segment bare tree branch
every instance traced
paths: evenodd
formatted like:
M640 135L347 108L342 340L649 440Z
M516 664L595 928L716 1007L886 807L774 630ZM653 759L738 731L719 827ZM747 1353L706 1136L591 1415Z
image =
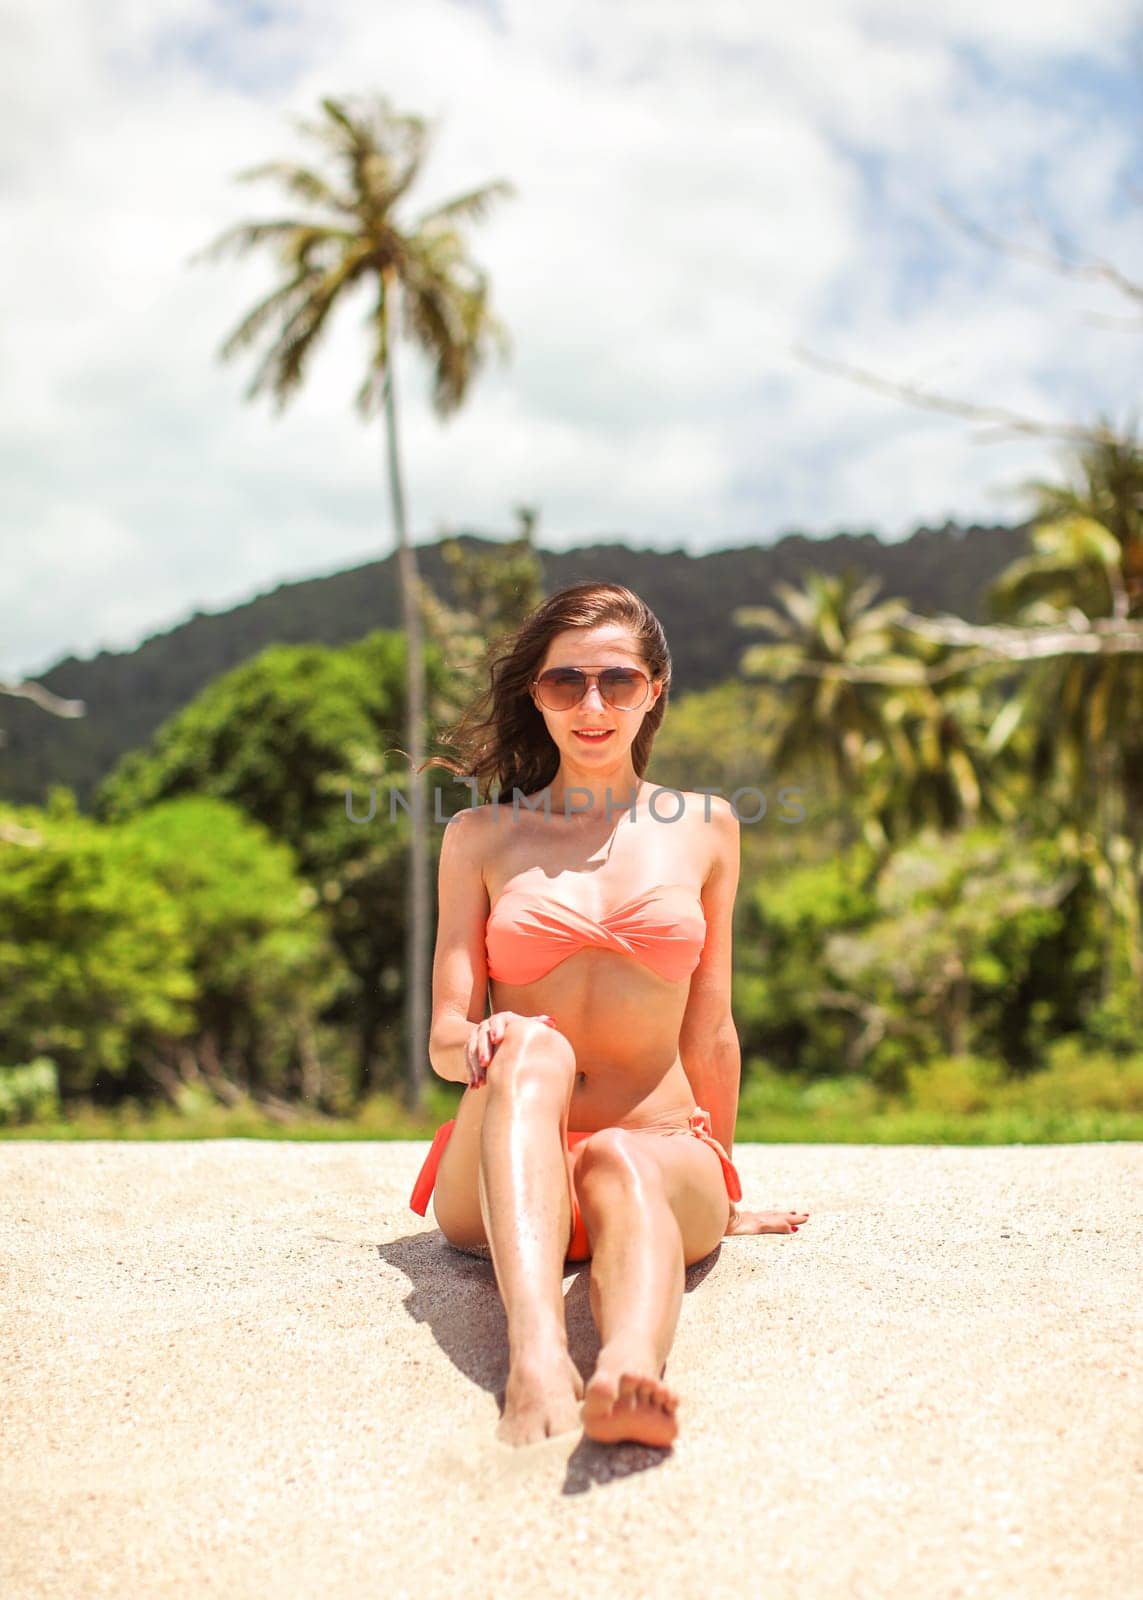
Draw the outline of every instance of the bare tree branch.
M1044 266L1060 275L1080 280L1107 283L1129 298L1143 302L1143 285L1128 277L1112 263L1097 257L1079 257L1068 245L1059 235L1053 235L1046 224L1040 223L1052 238L1053 250L1047 250L1008 239L970 220L943 202L937 201L937 207L946 217L968 235L1000 252Z
M18 824L7 820L0 820L0 843L6 843L31 848L40 848L43 844L43 835L32 829L25 829Z
M1100 618L1090 619L1074 609L1067 624L1039 626L976 625L949 614L930 619L905 611L898 619L900 625L939 643L971 646L996 661L1029 661L1069 655L1143 654L1143 623Z
M780 682L792 677L811 677L896 687L932 685L971 670L991 665L1052 659L1072 655L1143 655L1143 622L1123 622L1116 619L1090 619L1075 610L1066 624L1043 626L976 625L950 614L929 619L905 610L895 621L895 625L940 644L966 647L963 656L931 666L917 661L897 666L859 666L849 663L802 660L775 670L750 669L747 676Z
M991 653L980 651L930 668L919 662L906 667L864 667L836 661L800 660L782 669L743 668L745 675L753 679L780 682L796 677L812 677L822 679L835 679L849 683L866 683L898 688L919 687L937 683L975 667L994 664L997 658Z
M1083 313L1083 320L1088 324L1121 332L1143 332L1143 314L1134 316L1097 313Z
M85 702L81 700L68 700L57 696L38 683L28 681L17 683L0 680L0 693L12 697L28 699L53 715L69 718L81 717L86 714Z
M883 394L925 408L990 424L997 437L1012 433L1061 439L1080 444L1114 444L1123 442L1122 436L1101 424L1090 426L1032 419L1002 407L985 406L940 395L884 378L867 370L821 356L802 345L793 345L790 350L798 359L825 372L845 377Z

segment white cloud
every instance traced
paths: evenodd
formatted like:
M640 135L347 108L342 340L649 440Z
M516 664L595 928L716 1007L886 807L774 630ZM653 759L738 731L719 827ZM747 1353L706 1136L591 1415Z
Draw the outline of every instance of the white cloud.
M23 0L4 22L0 94L0 235L13 313L0 324L0 443L4 475L1 671L39 671L63 652L126 647L195 609L225 606L282 580L369 559L391 547L381 422L365 427L350 406L364 369L363 297L333 324L299 399L282 417L242 401L257 355L223 368L215 357L223 338L275 280L270 257L191 268L187 259L233 220L281 210L273 185L234 185L235 172L276 156L314 159L290 119L316 116L319 96L376 90L438 122L430 157L405 218L500 175L518 188L469 237L513 338L513 361L480 375L462 412L443 426L428 407L429 374L411 346L401 346L398 378L409 513L418 540L446 525L509 529L516 502L540 506L542 540L563 546L618 532L642 544L706 548L799 527L876 526L897 537L915 522L1014 516L1000 488L1054 461L1046 444L975 445L965 424L915 412L792 361L795 341L907 380L1050 417L1124 409L1135 395L1137 345L1085 322L1085 311L1127 310L1107 290L1067 282L966 240L935 209L945 199L998 231L1029 236L1025 207L1090 248L1130 265L1139 229L1122 190L1135 131L1112 107L1090 116L1056 93L1060 73L1114 69L1134 14L1121 0L1048 0L1034 8L967 1L927 14L901 0L811 0L789 11L736 0L481 4L441 0L381 8L367 0L302 1L243 24L222 0Z

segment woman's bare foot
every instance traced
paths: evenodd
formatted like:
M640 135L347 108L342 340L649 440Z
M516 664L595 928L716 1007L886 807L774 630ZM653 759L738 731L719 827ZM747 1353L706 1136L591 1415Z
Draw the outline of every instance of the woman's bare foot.
M604 1350L600 1355L596 1369L587 1385L582 1412L584 1431L590 1437L601 1442L632 1441L655 1446L669 1446L678 1434L676 1415L678 1395L655 1374L657 1364L654 1359L619 1353L611 1354Z
M514 1446L529 1444L577 1428L580 1424L580 1403L584 1394L584 1384L578 1369L566 1351L556 1351L551 1354L530 1357L515 1364L509 1372L506 1388L504 1412L496 1430L498 1439Z
M741 1211L733 1204L726 1234L796 1233L800 1225L808 1219L808 1213L793 1211L780 1212L776 1211Z

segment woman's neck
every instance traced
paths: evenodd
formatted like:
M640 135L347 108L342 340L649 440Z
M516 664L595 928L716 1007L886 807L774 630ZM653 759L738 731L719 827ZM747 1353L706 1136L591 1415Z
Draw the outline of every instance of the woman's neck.
M590 821L614 820L625 812L629 812L634 801L636 809L647 786L631 768L626 774L612 775L602 778L594 775L589 782L576 782L574 777L565 776L562 768L548 787L547 794L551 810L567 817L570 822L579 819Z

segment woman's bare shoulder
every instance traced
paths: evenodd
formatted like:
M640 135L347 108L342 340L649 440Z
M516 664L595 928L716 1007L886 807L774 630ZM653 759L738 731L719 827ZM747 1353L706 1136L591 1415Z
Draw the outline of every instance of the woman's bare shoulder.
M701 857L703 882L707 881L716 870L732 867L738 862L740 843L740 824L734 809L726 798L717 794L682 792L686 801L686 814L689 824L689 836L697 856Z
M462 809L449 818L445 831L442 854L447 853L455 861L479 873L486 887L495 868L496 853L501 836L495 825L497 820L494 806L480 805Z
M470 867L482 865L484 852L486 848L484 819L481 814L482 807L469 807L458 811L448 818L442 842L442 856L453 862Z
M735 813L728 799L720 794L712 791L690 791L680 790L689 812L693 811L704 818L709 814L712 818L716 815L723 817L734 817Z
M720 794L701 791L693 792L680 790L685 806L685 815L694 827L700 831L700 836L718 838L725 844L737 838L739 833L739 823L737 815L730 802Z

